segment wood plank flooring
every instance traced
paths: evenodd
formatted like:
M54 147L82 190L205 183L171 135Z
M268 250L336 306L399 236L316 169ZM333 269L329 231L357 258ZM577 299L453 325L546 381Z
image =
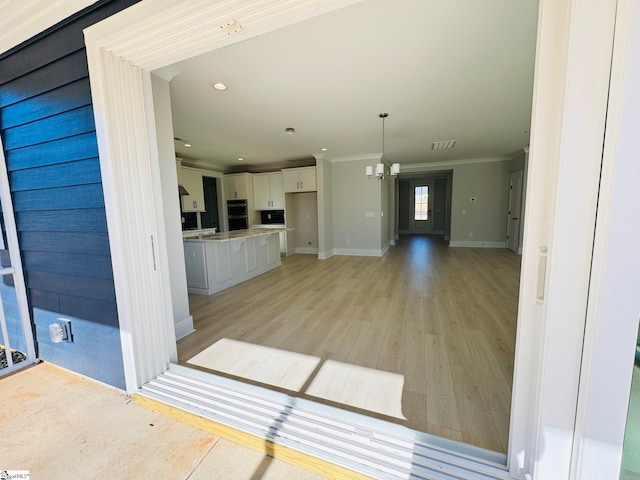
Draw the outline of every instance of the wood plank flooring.
M448 248L438 237L406 236L382 258L337 256L322 261L310 255L294 255L283 259L283 267L211 296L189 296L196 331L178 342L179 363L189 366L188 360L223 338L316 357L321 361L299 392L283 391L402 424L414 429L504 453L507 449L519 282L520 256L502 249ZM366 384L368 377L378 382L385 375L362 375L362 381L354 381L355 366L389 373L390 385ZM376 408L378 398L401 399L401 407ZM329 383L323 387L313 377L324 378L322 367L333 367ZM389 391L398 385L398 375L403 379L401 396ZM403 415L386 414L400 409Z

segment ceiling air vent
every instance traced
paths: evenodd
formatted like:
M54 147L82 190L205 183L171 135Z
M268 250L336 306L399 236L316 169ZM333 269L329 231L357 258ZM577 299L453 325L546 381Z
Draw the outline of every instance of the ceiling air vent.
M444 141L440 141L434 142L432 144L432 150L436 150L449 149L453 148L456 142L456 140L448 140Z

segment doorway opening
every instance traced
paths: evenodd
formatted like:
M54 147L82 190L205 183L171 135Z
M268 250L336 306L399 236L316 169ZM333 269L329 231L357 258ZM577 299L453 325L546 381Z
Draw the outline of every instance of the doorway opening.
M123 331L126 327L131 326L135 337L145 338L145 336L141 334L141 331L146 329L151 328L151 324L147 325L146 322L137 322L134 326L132 321L130 325L123 325ZM155 231L155 225L149 225L145 224L140 226L140 232L136 231L132 232L137 236L143 237L146 233L146 231ZM152 224L154 218L153 212L149 211L145 211L141 213L147 214L149 215L139 215L143 218L150 224ZM122 268L126 273L131 276L135 276L135 269L133 265L127 268ZM157 312L150 312L146 313L143 313L143 319L152 316L152 314L157 314L161 317L161 313ZM129 134L126 129L122 129L122 131L118 131L118 134L123 136L124 138L128 138ZM124 69L127 67L119 64L116 66L111 64L110 67L115 69L120 68ZM122 185L118 184L113 188L118 190L122 186L126 187L128 185ZM105 164L105 169L108 170L112 168ZM117 175L115 181L120 181L121 179ZM149 288L148 291L150 292L156 290L153 288ZM108 162L108 157L105 157L104 163ZM149 369L155 368L155 365L150 365ZM141 206L147 209L148 205L146 204ZM164 280L160 278L157 283L160 283ZM366 309L366 302L361 307ZM148 63L145 65L154 65L153 63ZM151 240L151 244L153 247L153 237ZM145 266L142 266L141 270L144 271ZM151 298L153 294L149 293L149 298ZM131 261L135 261L138 259L132 258ZM133 132L134 133L139 134L142 132ZM120 245L116 245L116 247L120 248ZM124 178L129 176L123 175ZM154 288L154 285L149 286ZM148 193L147 191L142 193ZM162 290L160 287L158 290ZM515 318L511 319L515 321ZM145 375L140 375L143 377ZM156 62L155 65L158 65ZM126 183L126 180L123 181Z

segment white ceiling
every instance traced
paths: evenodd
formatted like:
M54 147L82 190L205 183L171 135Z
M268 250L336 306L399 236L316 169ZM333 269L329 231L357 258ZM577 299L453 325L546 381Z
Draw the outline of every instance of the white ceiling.
M258 170L268 164L296 164L326 149L325 158L334 159L382 152L382 123L378 113L389 112L385 127L385 154L392 163L415 164L510 155L528 144L531 110L538 1L534 0L369 0L167 67L182 72L170 80L175 137L190 141L191 149L176 141L176 155L213 163L227 170L238 168ZM454 149L431 151L431 142L457 139ZM214 82L224 82L229 88L221 92L211 88ZM285 134L285 127L295 127L295 135Z

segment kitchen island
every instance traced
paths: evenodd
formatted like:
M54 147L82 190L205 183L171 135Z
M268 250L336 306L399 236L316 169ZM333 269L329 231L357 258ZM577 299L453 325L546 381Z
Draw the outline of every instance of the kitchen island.
M203 234L184 239L184 248L188 293L193 294L210 295L240 283L261 274L281 266L279 238L281 229L249 228L251 229L216 233Z

